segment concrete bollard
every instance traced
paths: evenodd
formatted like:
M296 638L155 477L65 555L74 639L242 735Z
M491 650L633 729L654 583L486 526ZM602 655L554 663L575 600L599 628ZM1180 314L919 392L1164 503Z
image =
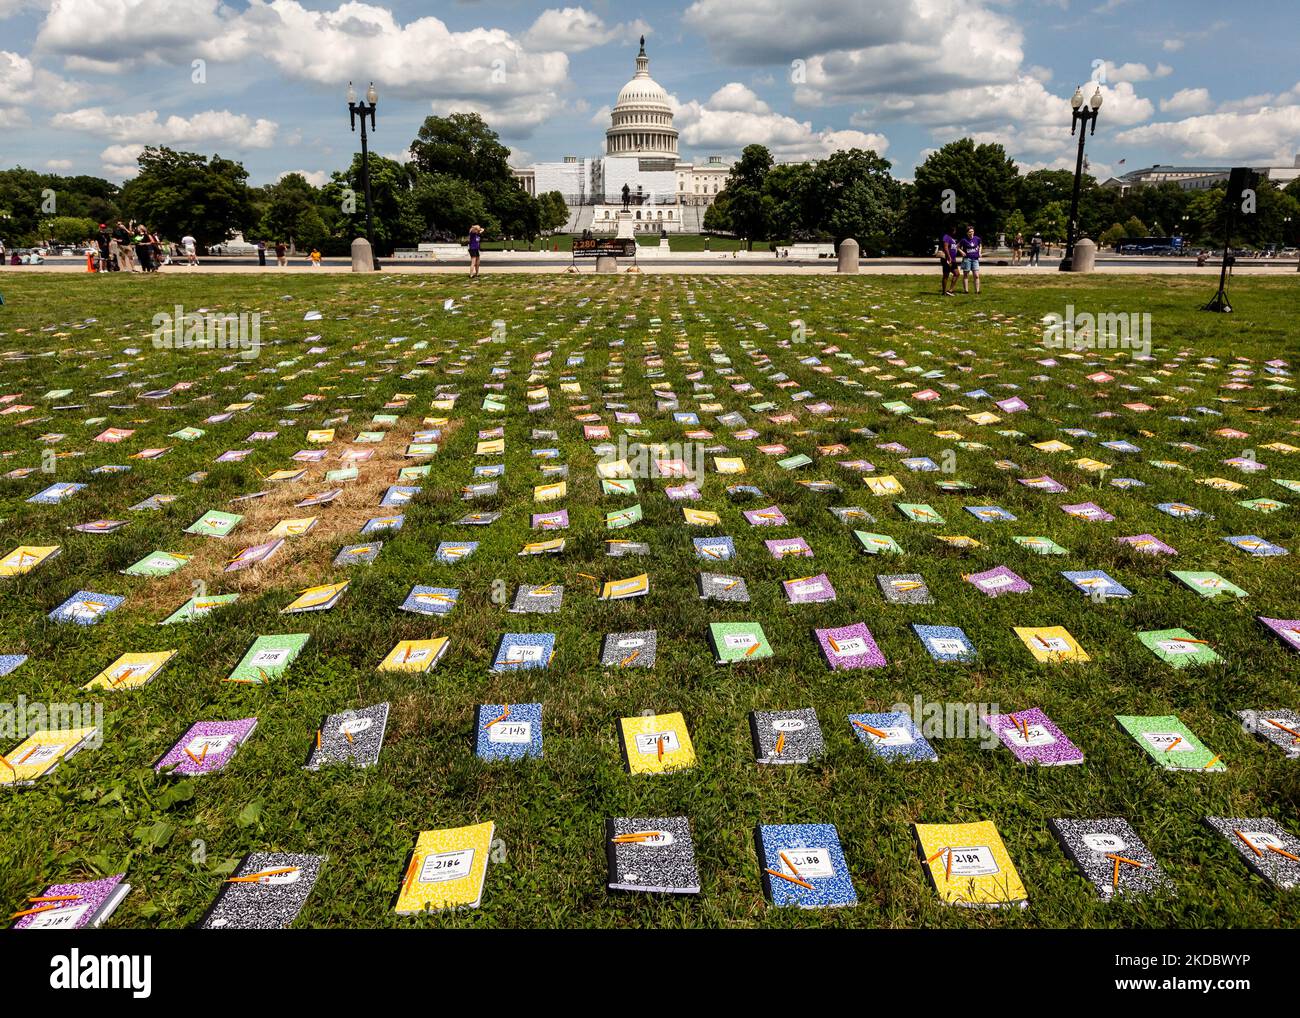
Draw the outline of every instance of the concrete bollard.
M857 274L859 270L859 254L860 250L858 242L852 238L845 238L838 247L838 253L837 273L846 274Z
M351 243L351 272L374 272L374 267L373 253L369 240L359 237Z
M1087 238L1083 238L1075 242L1071 262L1071 272L1094 272L1095 264L1097 248L1095 242Z

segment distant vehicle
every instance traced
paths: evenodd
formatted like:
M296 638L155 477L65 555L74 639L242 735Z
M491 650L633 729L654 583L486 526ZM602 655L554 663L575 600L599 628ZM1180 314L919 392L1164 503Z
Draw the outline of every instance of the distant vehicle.
M1118 249L1120 254L1143 255L1179 255L1184 253L1182 237L1148 237L1146 238L1131 238L1120 242Z

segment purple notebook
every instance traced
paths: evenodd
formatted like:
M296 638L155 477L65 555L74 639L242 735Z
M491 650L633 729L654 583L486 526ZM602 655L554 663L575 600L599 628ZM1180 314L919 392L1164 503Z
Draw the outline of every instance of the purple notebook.
M1278 619L1261 616L1257 616L1257 621L1273 632L1284 642L1294 650L1300 651L1300 620L1294 619Z
M535 530L544 530L567 529L569 525L569 517L567 509L552 512L533 514L531 518L531 528Z
M1177 550L1150 534L1136 535L1118 538L1117 542L1132 546L1138 553L1154 554L1177 555Z
M887 662L866 624L859 622L844 627L815 630L815 634L831 669L850 669L884 667Z
M195 723L155 766L155 771L162 771L173 766L172 774L199 775L213 773L222 769L231 761L239 746L251 735L259 720L254 717L229 721L202 721Z
M986 715L984 721L1021 763L1035 763L1046 766L1083 763L1084 755L1059 729L1041 709L1034 708L1014 713Z
M998 566L982 572L964 575L964 579L990 597L996 597L1010 593L1025 593L1032 590L1032 586L1017 574L1005 566Z
M37 910L20 918L14 925L13 929L79 929L98 926L108 917L130 890L130 885L123 882L124 872L98 880L51 885L42 892L41 898L70 898L63 901L33 902L30 907Z
M783 526L788 524L788 520L778 506L773 505L763 508L743 511L744 518L753 526Z

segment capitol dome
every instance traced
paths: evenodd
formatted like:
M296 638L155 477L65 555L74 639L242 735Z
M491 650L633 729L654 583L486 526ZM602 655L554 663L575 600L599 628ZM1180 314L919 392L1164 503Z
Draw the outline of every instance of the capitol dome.
M648 70L649 61L642 36L640 50L636 60L636 74L623 87L611 112L611 125L606 133L606 154L612 156L640 156L676 158L678 153L678 132L673 126L673 112L666 90L651 77Z

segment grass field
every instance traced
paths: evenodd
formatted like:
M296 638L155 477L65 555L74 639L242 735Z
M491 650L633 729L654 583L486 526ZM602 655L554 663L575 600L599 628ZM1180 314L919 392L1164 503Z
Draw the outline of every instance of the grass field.
M125 872L133 888L110 925L181 928L198 922L239 860L251 850L329 854L297 926L908 927L1296 926L1300 901L1257 878L1203 816L1268 816L1300 834L1298 762L1244 729L1234 710L1300 708L1299 658L1254 617L1299 618L1297 501L1272 479L1300 477L1300 456L1264 449L1271 442L1300 445L1293 380L1264 375L1264 361L1296 358L1294 281L1243 279L1233 289L1235 315L1204 315L1205 280L1128 277L989 280L980 298L940 300L935 280L912 277L489 277L477 284L435 276L0 278L0 395L19 395L0 419L1 470L38 469L0 482L0 555L19 545L61 545L62 555L0 586L0 652L31 658L1 681L7 702L104 702L104 740L32 787L0 796L0 899L16 910L51 883ZM1087 757L1080 767L1033 768L971 739L936 739L936 764L884 764L857 741L845 716L919 697L928 702L998 703L1005 712L1041 707ZM687 440L651 386L665 383L749 472L741 478L705 472L699 502L670 503L661 480L639 479L637 499L604 496L574 407L589 407L619 437L606 397L639 412L650 441ZM970 910L942 905L919 858L911 824L994 820L1028 891L1028 909ZM835 823L860 903L844 910L774 909L764 901L752 831L757 823ZM499 839L479 910L399 917L393 903L418 832L489 820ZM670 899L607 893L603 821L612 816L689 816L703 893ZM1049 818L1127 817L1173 881L1177 893L1104 904L1059 847ZM440 386L460 394L420 494L372 566L332 567L396 476ZM1084 310L1151 313L1154 364L1106 349L1073 360L1043 348L1041 317ZM151 346L152 317L176 306L262 313L260 357ZM695 768L664 776L630 776L618 745L617 719L646 712L683 711L699 757ZM393 711L377 767L302 768L324 715L387 700ZM190 780L156 775L151 766L195 720L255 717L259 727L223 773ZM483 763L473 753L478 704L543 702L545 758L518 764ZM1224 773L1165 773L1114 721L1119 714L1175 714L1227 763ZM755 764L748 712L815 707L827 745L820 761L786 768ZM692 536L731 535L750 605L701 602ZM284 676L261 686L223 682L257 634L310 632L308 646ZM399 417L333 505L295 511L377 412ZM811 630L866 621L889 662L880 669L829 671ZM123 652L178 650L158 680L136 692L90 693L79 689ZM713 663L709 622L760 621L775 656L724 668ZM342 415L327 460L259 502L230 505L309 447L305 432ZM1223 655L1221 664L1178 670L1155 658L1134 633L1182 626ZM309 514L321 522L262 567L223 574L222 564L283 518ZM551 668L498 674L488 670L503 632L555 632ZM447 656L425 676L375 671L397 639L449 636ZM603 634L650 628L659 634L655 668L600 668ZM1011 629L1065 625L1092 661L1038 664ZM934 663L908 625L961 625L979 652L971 664ZM79 589L126 596L122 606L94 627L51 623L46 614ZM572 516L562 557L520 557L532 513L562 507ZM867 557L828 506L864 506L905 554ZM566 587L559 615L510 615L499 593L550 580ZM460 588L460 603L444 621L398 610L413 583ZM1214 570L1249 592L1242 600L1205 600L1168 576L1168 569ZM190 597L196 580L239 601L189 625L156 625ZM569 470L565 500L535 506L539 448L556 447ZM304 586L350 578L338 608L302 616L277 614ZM1065 570L1104 569L1134 594L1096 604L1060 577ZM989 599L962 575L1004 564L1033 584L1032 592ZM876 573L922 573L934 604L885 604ZM838 595L832 604L787 605L780 580L825 571ZM580 573L608 581L646 571L647 598L603 603ZM993 405L963 394L982 386L997 400L1018 393L1031 408L982 427L965 416ZM157 580L119 572L157 549L194 556L178 572ZM505 463L497 498L461 501L475 463ZM182 532L210 508L246 516L228 539ZM1288 557L1251 557L1222 539L1252 533L1289 548ZM1149 532L1178 549L1175 558L1135 554L1114 539ZM777 503L791 521L777 532L748 526L740 511ZM803 536L815 558L774 561L763 539ZM887 442L954 466L955 473L910 473ZM434 561L440 540L480 540L478 552L455 567ZM57 506L25 502L53 481L85 482L86 488ZM505 425L505 456L474 456L477 430ZM754 446L779 442L815 461L788 471ZM1070 554L1043 557L1013 543L1012 535L1048 535ZM607 558L607 537L649 541L649 558ZM929 503L948 521L943 526L909 521L894 502ZM862 479L889 473L903 481L905 496L874 497ZM643 522L608 533L603 516L638 501ZM1115 522L1081 522L1059 506L1095 500ZM738 442L715 415L738 410L760 437ZM681 506L718 511L720 528L685 527ZM962 507L1002 505L1019 521L983 524ZM1221 462L1249 448L1268 469L1247 475ZM1154 507L1177 500L1205 510L1202 519L1173 519ZM481 410L485 382L503 382L505 412ZM1045 473L1070 489L1053 496L1016 483ZM128 521L113 535L69 530L97 518ZM469 510L501 510L492 527L454 525ZM737 502L725 489L736 481L758 485L765 499ZM159 512L128 508L157 492L179 497ZM1289 504L1267 516L1237 503L1266 496ZM527 390L545 385L551 408L529 413ZM118 445L91 440L108 426L135 430ZM1226 476L1247 486L1232 494L1196 482ZM963 551L935 535L972 535L982 546ZM224 424L204 421L237 402L253 403ZM1074 451L1046 453L1029 445L1055 437ZM1077 468L1079 456L1114 465L1102 475ZM861 457L877 468L864 476L837 465ZM808 490L798 480L831 479L839 493ZM1134 441L1139 454L1100 448L1113 438ZM229 449L253 449L243 462L214 463ZM954 478L975 487L946 494L935 483ZM151 446L170 449L158 460L127 457ZM894 416L881 404L902 399L913 413ZM1140 478L1146 487L1117 489L1113 476ZM910 396L930 385L942 395L928 404ZM791 342L791 320L806 323L804 342ZM531 381L533 356L555 350ZM1087 381L1103 365L1114 382Z

